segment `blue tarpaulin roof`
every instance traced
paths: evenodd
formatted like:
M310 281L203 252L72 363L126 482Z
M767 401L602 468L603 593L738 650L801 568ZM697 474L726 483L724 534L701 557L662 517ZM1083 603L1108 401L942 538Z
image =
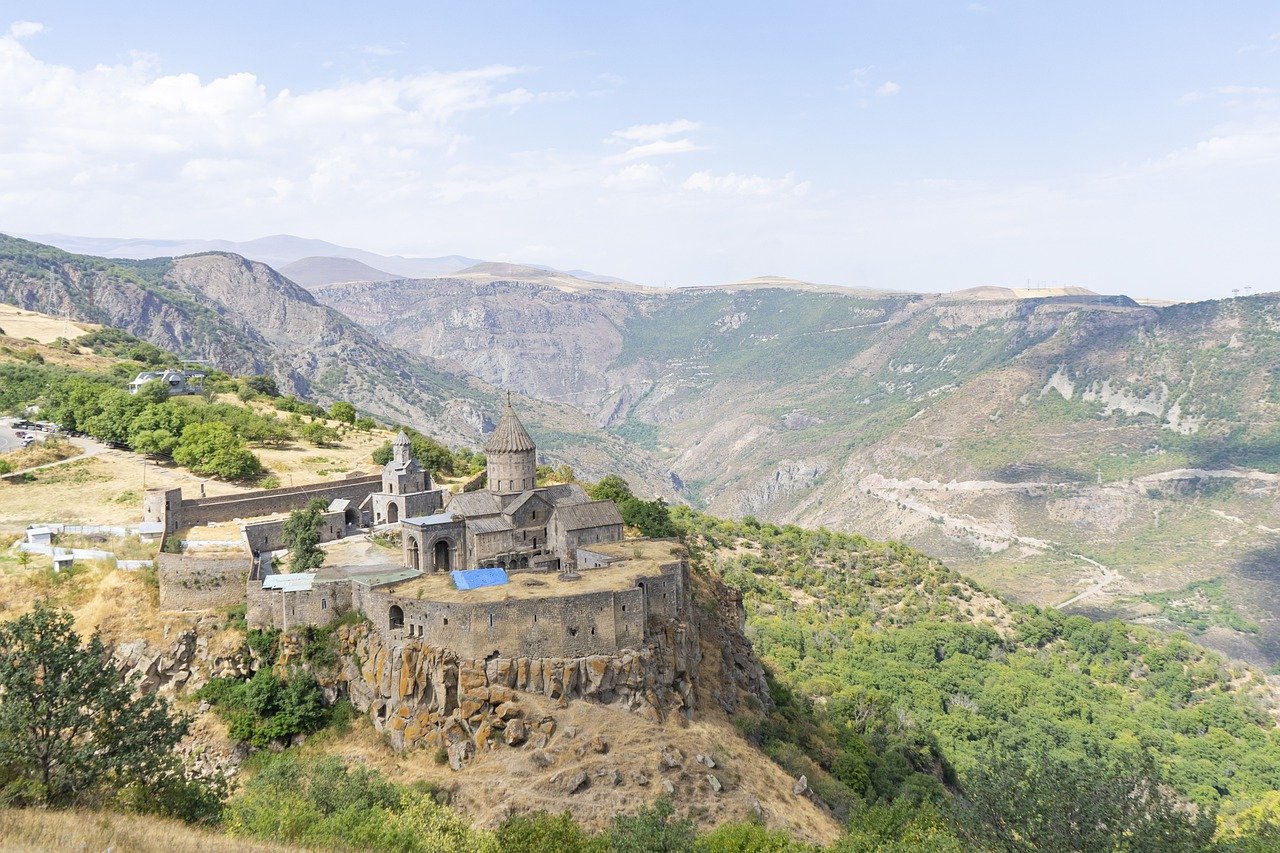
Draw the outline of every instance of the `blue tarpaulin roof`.
M460 590L468 590L492 586L508 584L508 577L506 571L501 568L479 568L470 570L452 571L451 574L456 587Z

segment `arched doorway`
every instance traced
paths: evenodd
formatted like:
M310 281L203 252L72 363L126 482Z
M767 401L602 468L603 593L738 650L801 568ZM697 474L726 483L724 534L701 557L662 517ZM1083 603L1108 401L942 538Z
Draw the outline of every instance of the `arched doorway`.
M413 536L407 537L407 545L408 559L407 564L409 568L416 570L420 569L420 548L418 539Z
M396 523L399 519L399 510L398 503L393 501L388 503L387 510L387 517L388 523Z
M392 630L402 629L404 626L404 614L402 608L396 604L390 607L389 616L389 628Z
M443 572L451 570L451 550L448 540L440 539L435 544L433 551L435 570Z
M348 506L344 512L344 523L349 527L359 527L360 515L359 510L354 507Z

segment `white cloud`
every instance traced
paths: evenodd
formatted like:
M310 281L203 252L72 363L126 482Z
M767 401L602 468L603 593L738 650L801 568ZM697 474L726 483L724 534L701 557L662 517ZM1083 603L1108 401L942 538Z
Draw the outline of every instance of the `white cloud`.
M606 158L605 162L612 164L623 163L640 159L701 151L708 149L704 146L700 146L688 138L673 140L660 140L641 145L634 146L622 153Z
M655 185L663 181L663 173L661 169L649 163L634 163L623 167L616 172L608 175L602 182L605 187L613 189L636 189Z
M900 93L901 89L900 85L892 81L887 81L875 90L877 95L883 97L891 97Z
M18 38L40 31L37 24L14 24L0 39L0 178L0 219L11 221L47 210L51 220L58 210L107 215L108 209L195 210L221 216L293 195L295 204L328 200L339 208L416 186L428 195L428 174L466 143L458 125L464 114L486 110L512 110L543 99L543 94L510 84L522 71L501 64L447 73L422 73L351 81L307 91L271 90L253 73L243 72L205 80L192 73L162 75L151 57L135 56L126 64L100 65L82 71L36 59ZM547 93L547 100L561 99L566 93ZM120 175L129 175L129 186L121 188ZM29 205L30 197L42 197L39 205Z
M30 37L38 34L42 32L44 28L43 24L38 22L24 21L13 22L8 31L9 36L15 39L21 39Z
M989 11L989 7L979 2L972 2L967 7L967 12L974 14L983 14Z
M618 143L644 143L665 139L671 136L690 133L699 129L700 123L686 119L681 119L672 122L634 125L624 129L613 131L607 142Z
M735 195L763 197L785 195L799 196L807 193L810 187L809 182L797 182L791 173L776 179L753 175L730 173L717 175L708 170L693 173L681 186L686 190Z

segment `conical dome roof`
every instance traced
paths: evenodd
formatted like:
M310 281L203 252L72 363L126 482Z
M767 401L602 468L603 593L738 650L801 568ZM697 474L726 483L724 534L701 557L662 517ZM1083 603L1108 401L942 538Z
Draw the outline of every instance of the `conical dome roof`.
M393 441L393 447L398 446L411 447L411 440L402 428L395 437Z
M497 426L489 438L485 448L486 453L500 453L531 452L536 450L535 444L526 431L515 412L509 396Z

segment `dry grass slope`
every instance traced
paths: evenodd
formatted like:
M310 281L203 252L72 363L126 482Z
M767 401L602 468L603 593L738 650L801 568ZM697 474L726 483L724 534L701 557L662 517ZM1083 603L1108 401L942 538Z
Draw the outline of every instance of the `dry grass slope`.
M91 811L67 812L31 809L11 810L0 810L0 850L10 853L44 853L57 850L104 851L128 851L132 853L170 853L234 851L297 851L303 848L259 843L194 828L178 822L154 817Z

